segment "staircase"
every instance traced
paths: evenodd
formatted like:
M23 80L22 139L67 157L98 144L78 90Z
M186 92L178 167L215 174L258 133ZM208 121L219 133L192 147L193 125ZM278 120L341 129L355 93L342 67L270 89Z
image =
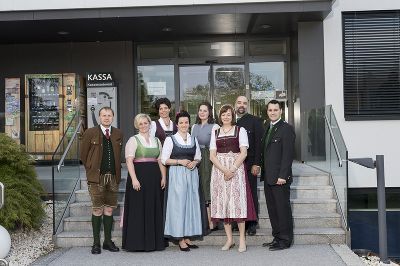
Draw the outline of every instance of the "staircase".
M330 183L330 179L329 175L304 164L293 163L293 182L291 188L291 199L294 222L294 244L346 244L345 230L342 227L341 217L337 210L337 201L334 196L334 188ZM91 227L91 204L89 195L87 189L86 178L81 178L81 189L75 192L75 202L71 203L69 207L69 217L64 219L61 232L55 236L55 242L57 247L91 246L93 241ZM263 189L263 184L259 184L258 188L260 209L259 220L259 228L256 235L247 237L247 245L260 245L264 242L272 240L271 231ZM225 242L225 235L223 230L219 230L205 237L203 241L197 241L196 244L201 245L215 245L222 246ZM122 232L119 226L120 216L120 207L114 213L115 224L114 227L113 238L119 247L121 244ZM120 185L119 196L119 206L123 206L123 199L126 182L126 169ZM235 232L237 238L238 232Z

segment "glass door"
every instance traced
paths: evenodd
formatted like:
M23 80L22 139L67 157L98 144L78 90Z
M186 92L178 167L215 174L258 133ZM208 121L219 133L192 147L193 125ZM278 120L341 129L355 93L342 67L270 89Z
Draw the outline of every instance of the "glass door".
M216 65L212 65L213 75L213 99L214 117L218 117L219 110L223 104L228 104L234 106L236 98L240 95L246 95L245 84L245 68L244 64L223 64L219 65L215 64Z
M204 101L209 101L213 107L214 111L214 117L217 117L220 107L225 104L229 104L233 105L238 95L245 95L245 72L244 64L211 64L209 65L183 65L179 67L180 87L180 110L187 110L191 116L192 124L195 123L195 119L197 114L197 109L199 104Z
M210 75L211 65L188 65L179 67L180 87L180 110L186 110L191 116L191 124L194 124L196 119L198 106L201 102L206 101L211 102Z
M268 122L268 118L266 112L266 106L269 101L273 99L280 101L283 106L283 120L287 116L288 112L286 104L287 100L287 90L285 74L285 62L279 61L281 62L265 62L249 63L250 89L250 108L249 112L256 116L261 117L266 122Z

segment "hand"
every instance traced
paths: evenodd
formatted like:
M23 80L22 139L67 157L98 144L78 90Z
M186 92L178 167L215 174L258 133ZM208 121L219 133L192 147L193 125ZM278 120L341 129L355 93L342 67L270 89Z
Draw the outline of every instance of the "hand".
M251 170L252 175L255 176L256 176L260 173L261 169L258 165L252 165Z
M233 178L234 174L234 172L229 169L226 169L224 172L224 180L227 181L231 180Z
M141 187L140 183L136 178L132 178L132 185L134 190L139 191Z
M191 161L187 159L179 159L178 162L178 164L183 165L181 166L187 167L187 166Z
M278 185L282 185L286 184L286 179L278 178L276 185L277 184Z
M165 189L166 185L166 177L162 177L161 180L161 188L164 189Z
M197 161L193 161L189 163L186 167L191 170L195 168L197 164Z

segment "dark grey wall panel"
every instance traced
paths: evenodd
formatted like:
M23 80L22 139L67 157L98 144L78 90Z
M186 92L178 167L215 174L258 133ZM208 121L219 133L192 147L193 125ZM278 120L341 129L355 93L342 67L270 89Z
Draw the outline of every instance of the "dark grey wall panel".
M125 108L119 110L119 121L120 127L127 137L133 134L133 123L134 105L133 57L132 42L102 42L100 43L93 42L89 43L74 43L40 44L0 45L0 56L2 64L0 64L0 102L4 103L4 78L9 77L21 77L21 90L24 91L24 75L38 73L77 73L84 76L86 72L95 72L110 71L114 73L115 78L118 83L118 95L119 107L123 106ZM0 127L0 132L4 132L4 105L0 105L1 118Z
M308 141L307 130L308 129L307 122L303 115L306 112L312 109L321 107L325 105L325 96L324 63L324 50L323 27L323 21L316 21L314 22L298 22L298 57L299 81L298 98L300 102L300 116L295 116L300 119L301 127L299 141L301 137L301 157L304 161Z

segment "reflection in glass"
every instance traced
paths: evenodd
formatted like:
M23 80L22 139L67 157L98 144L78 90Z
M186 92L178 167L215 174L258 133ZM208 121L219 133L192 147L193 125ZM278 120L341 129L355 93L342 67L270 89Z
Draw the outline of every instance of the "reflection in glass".
M152 65L150 66L138 66L137 71L138 89L139 105L138 112L149 114L153 120L158 119L158 112L154 108L154 104L157 99L166 97L170 100L172 105L170 115L173 119L175 112L175 101L174 74L174 65Z
M213 65L214 91L214 111L215 117L218 117L218 113L221 106L225 104L229 104L233 105L237 97L245 94L244 65Z
M191 124L194 124L197 114L197 109L199 104L204 101L210 101L210 96L211 92L210 89L209 74L210 68L209 64L204 66L182 66L179 68L180 82L180 110L185 110L190 113L191 119Z
M262 118L267 121L266 108L267 103L271 100L274 99L284 102L286 101L287 93L285 85L285 62L262 62L258 63L249 63L250 77L250 90L251 88L250 103L251 108L250 112L254 115ZM284 115L284 111L283 116L284 120L285 119Z

